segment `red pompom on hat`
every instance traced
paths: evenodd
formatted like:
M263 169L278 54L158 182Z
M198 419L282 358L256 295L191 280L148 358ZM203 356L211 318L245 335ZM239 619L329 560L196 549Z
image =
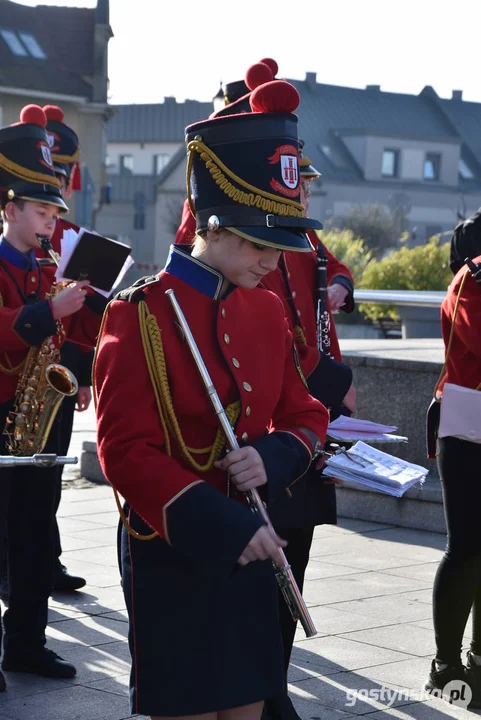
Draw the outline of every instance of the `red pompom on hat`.
M294 86L283 80L275 80L259 86L251 93L250 104L253 112L266 113L293 113L298 107L300 103L300 97L298 92Z
M273 75L269 66L263 63L258 63L249 67L245 76L245 83L251 92L261 85L273 80Z
M279 70L277 62L274 59L270 58L264 58L260 60L260 63L267 65L271 70L273 77L274 78L275 78Z
M60 107L52 105L45 105L43 109L47 118L47 121L51 121L64 122L64 112Z
M45 114L42 108L37 105L31 104L24 107L21 112L20 117L20 122L30 124L36 125L44 128L46 127L47 119Z
M80 166L78 162L76 162L72 171L70 186L73 191L78 191L82 190L82 179L81 170Z

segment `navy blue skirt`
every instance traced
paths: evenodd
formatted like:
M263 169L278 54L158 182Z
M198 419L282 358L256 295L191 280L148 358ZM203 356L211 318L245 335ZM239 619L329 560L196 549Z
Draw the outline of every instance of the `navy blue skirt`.
M228 578L211 577L201 573L190 560L159 538L149 541L135 540L123 527L121 535L121 552L123 587L129 618L129 643L132 660L130 691L132 712L147 715L172 716L193 715L229 709L264 700L282 694L284 685L282 643L279 624L277 588L272 566L269 561L249 563L246 567L236 566ZM152 531L132 510L129 518L133 527L144 535Z

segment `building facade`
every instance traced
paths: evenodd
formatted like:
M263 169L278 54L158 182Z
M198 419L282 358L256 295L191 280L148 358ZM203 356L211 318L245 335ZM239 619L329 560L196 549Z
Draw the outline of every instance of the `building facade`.
M111 115L108 99L108 42L113 35L109 21L109 0L98 0L94 9L42 5L30 7L6 0L0 0L0 125L18 122L21 108L30 103L41 105L51 104L60 106L65 114L65 122L75 130L79 137L81 153L80 158L84 188L80 193L74 193L69 203L71 220L89 226L93 224L106 180L107 122Z
M441 99L429 85L418 95L382 92L379 86L367 86L364 90L319 84L314 73L307 73L303 81L291 81L300 92L299 135L305 142L305 152L323 176L313 184L309 214L330 225L341 226L353 208L380 205L388 214L402 216L398 229L409 231L412 243L424 243L432 234L451 231L459 217L470 215L480 206L481 184L481 104L462 101L462 91L454 91L451 99ZM108 125L108 179L112 186L112 205L102 209L99 219L99 230L132 237L140 273L161 268L173 239L186 193L185 177L186 161L183 139L185 125L207 117L212 111L212 104L192 101L177 103L174 98L167 98L158 105L127 105L115 107L115 115Z

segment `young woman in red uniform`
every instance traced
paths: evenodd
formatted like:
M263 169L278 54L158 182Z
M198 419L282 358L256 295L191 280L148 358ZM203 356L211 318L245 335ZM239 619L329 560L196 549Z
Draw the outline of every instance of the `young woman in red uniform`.
M280 301L270 292L256 288L264 276L274 268L282 251L310 251L304 230L317 225L302 216L297 161L297 91L285 81L261 83L250 99L254 112L206 121L186 128L190 185L196 212L197 237L193 248L175 245L161 274L125 292L108 307L99 343L95 368L99 456L107 478L126 500L129 530L122 533L122 577L130 624L129 640L132 657L131 688L132 711L158 718L174 716L258 720L264 700L281 692L284 683L276 584L270 559L276 560L283 541L254 515L244 502L243 492L256 486L269 504L303 476L326 433L327 410L307 393ZM166 294L173 288L241 446L226 455L223 433Z
M443 491L443 499L448 534L446 551L436 573L433 591L433 613L436 647L436 653L425 688L432 693L442 690L449 682L464 680L470 685L472 693L471 707L481 707L481 534L479 528L479 509L481 505L481 417L472 428L474 441L448 436L438 438L436 458ZM448 383L472 389L481 388L481 284L474 279L467 265L463 265L453 279L441 308L442 333L446 349L445 371L437 389L437 395L442 401L443 387ZM465 668L461 659L462 643L469 615L472 610L472 637ZM440 407L433 404L429 411ZM481 256L474 261L480 264Z

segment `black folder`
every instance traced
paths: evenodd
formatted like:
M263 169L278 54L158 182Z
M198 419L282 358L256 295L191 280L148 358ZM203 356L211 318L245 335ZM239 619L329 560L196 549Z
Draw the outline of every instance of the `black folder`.
M107 292L111 291L131 251L130 247L122 243L88 231L81 229L75 247L63 273L64 278L72 280L88 280L92 286Z

